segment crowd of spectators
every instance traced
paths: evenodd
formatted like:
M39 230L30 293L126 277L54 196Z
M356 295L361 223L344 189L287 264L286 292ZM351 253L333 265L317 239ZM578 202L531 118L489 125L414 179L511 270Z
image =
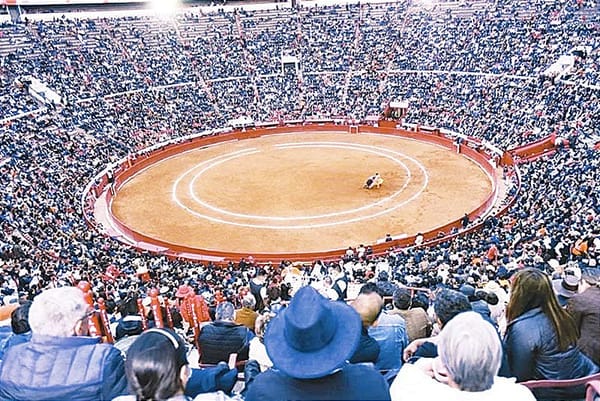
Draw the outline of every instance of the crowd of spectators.
M243 11L205 16L185 14L167 21L150 18L108 18L96 20L60 19L0 25L0 81L0 202L0 295L6 308L36 296L47 288L90 282L95 296L106 298L109 314L119 318L117 307L130 297L146 297L150 288L158 288L163 298L174 300L181 285L190 285L212 308L226 300L241 308L247 287L260 268L249 258L223 266L168 258L132 249L87 227L81 204L82 191L92 177L109 164L158 142L223 126L231 119L247 115L257 121L342 116L361 119L380 112L387 101L401 98L410 102L406 122L447 128L486 140L505 150L553 134L568 140L553 155L520 165L521 188L517 201L504 216L487 218L481 229L434 246L391 248L383 255L371 255L367 248L354 243L340 260L299 266L288 262L266 266L265 294L255 293L255 309L280 310L302 283L313 282L327 298L344 298L340 292L342 277L348 285L376 281L384 296L393 296L401 285L433 291L441 286L510 289L506 280L516 271L531 267L558 276L569 262L584 271L598 267L600 236L598 190L600 154L592 146L600 136L597 45L600 14L592 3L531 1L528 11L501 0L483 10L458 16L450 12L416 10L405 3L271 11ZM583 44L594 50L578 61L568 83L541 77L541 73L562 55ZM61 95L64 105L38 105L15 80L25 75L35 76ZM362 334L381 339L389 335L376 331L372 300L365 295L354 306L363 319ZM509 298L498 289L496 305L490 302L490 314L501 331L506 330L503 307ZM394 310L406 310L419 303L427 310L430 300L398 294ZM281 69L281 52L290 51L301 60L301 73ZM393 340L400 345L432 331L420 316L419 328L411 326L406 337ZM189 27L200 22L207 23L207 36ZM587 348L596 363L598 350ZM227 326L234 319L227 309ZM328 276L332 264L336 275Z

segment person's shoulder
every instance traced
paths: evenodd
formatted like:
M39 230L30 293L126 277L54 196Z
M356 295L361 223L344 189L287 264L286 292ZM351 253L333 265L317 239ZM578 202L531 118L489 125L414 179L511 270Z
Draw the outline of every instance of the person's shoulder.
M274 369L270 369L258 374L252 383L248 388L245 398L246 401L276 399L284 398L282 395L286 393L285 389L289 387L291 378L286 376Z
M515 318L508 326L509 328L520 327L525 329L531 327L539 326L541 322L548 321L549 323L549 318L544 314L540 308L535 308L530 310Z
M122 396L118 396L112 399L112 401L135 401L137 400L135 395L120 395Z
M445 384L438 382L426 374L419 368L411 364L404 364L390 387L390 394L392 399L418 399L445 400L447 401L461 399L457 396L460 392L451 388Z
M378 321L379 323L384 324L401 324L405 323L405 319L400 314L388 313L391 311L383 311L380 315Z
M494 383L492 388L494 392L502 396L502 399L510 399L513 401L533 401L536 399L528 388L516 382L516 378L494 377Z
M583 307L593 307L596 302L592 303L591 300L595 301L600 299L600 287L590 287L584 291L573 296L573 297L569 298L568 303L576 303Z
M347 376L354 376L358 377L360 381L371 380L375 379L375 380L379 381L379 379L384 380L380 372L373 367L372 364L366 363L358 363L356 364L349 364L345 366L342 370L343 374Z

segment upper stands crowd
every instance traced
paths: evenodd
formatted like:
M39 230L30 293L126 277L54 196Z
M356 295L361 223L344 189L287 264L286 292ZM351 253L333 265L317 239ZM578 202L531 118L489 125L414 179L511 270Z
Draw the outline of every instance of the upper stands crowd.
M47 288L76 285L81 279L90 283L95 297L104 297L114 324L123 315L118 307L131 298L145 298L152 287L174 303L178 291L186 284L208 302L213 319L228 320L230 313L216 306L228 300L239 309L254 277L265 267L263 287L271 294L254 294L267 304L253 309L274 311L290 300L299 283L311 282L327 295L343 275L351 285L375 281L381 294L398 299L398 286L418 287L434 295L440 287L457 289L466 285L496 293L499 311L490 315L502 334L508 329L503 307L509 301L509 278L522 269L537 268L559 281L567 265L585 272L597 270L600 254L599 151L592 146L600 141L600 11L592 1L536 1L526 2L499 1L463 7L440 6L424 10L407 2L257 11L242 10L202 15L190 12L165 19L147 17L35 20L0 25L0 120L0 296L5 306L32 299ZM291 262L257 267L250 258L222 266L169 258L132 249L88 227L81 201L84 188L100 170L126 156L165 140L225 126L230 119L247 116L257 121L339 117L360 119L380 113L387 101L401 98L411 102L405 122L452 129L507 150L553 134L566 140L554 154L519 165L521 188L516 202L503 217L487 217L481 229L432 246L392 247L384 255L372 255L357 243L339 260L292 267ZM32 75L61 95L64 105L39 106L16 81ZM577 59L574 71L563 81L541 76L553 62L578 46L589 46L593 51ZM295 55L301 62L301 73L282 73L281 54ZM409 300L428 309L435 301L414 295ZM365 332L368 327L357 300ZM599 364L598 354L589 356Z

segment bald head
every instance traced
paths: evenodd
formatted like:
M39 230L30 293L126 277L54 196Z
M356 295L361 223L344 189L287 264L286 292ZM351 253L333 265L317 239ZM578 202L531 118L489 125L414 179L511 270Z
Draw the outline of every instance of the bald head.
M360 316L362 321L363 327L370 327L378 318L382 310L384 302L381 296L373 292L374 293L363 294L359 294L356 298L352 303L351 306L357 311Z

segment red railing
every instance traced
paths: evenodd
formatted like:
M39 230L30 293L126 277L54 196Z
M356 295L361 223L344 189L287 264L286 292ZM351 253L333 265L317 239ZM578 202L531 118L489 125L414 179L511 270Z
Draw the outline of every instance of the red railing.
M231 140L240 140L282 133L327 131L328 132L348 132L348 126L335 124L330 121L309 124L301 123L280 125L276 123L263 125L259 128L251 128L225 132L221 131L218 135L199 136L180 140L176 142L153 147L150 151L142 152L134 158L122 159L113 169L114 184L115 191L127 180L141 170L166 158L190 149ZM217 262L224 262L228 260L237 260L249 254L195 248L172 243L134 231L116 218L110 215L113 224L138 247L175 258L180 257L196 260L211 260ZM474 148L462 144L461 153L470 158L482 167L491 178L493 183L493 191L480 206L468 213L471 221L489 212L498 200L498 186L495 170L489 162L495 156L481 144ZM402 129L391 127L381 127L361 126L361 129L370 133L392 135L433 143L454 151L456 147L454 140L438 130ZM275 262L282 260L309 261L318 259L325 260L335 260L344 254L345 249L334 249L320 252L274 254L270 253L253 253L252 255L257 263L270 261ZM96 198L101 194L105 195L106 204L110 205L113 194L107 189L108 179L105 171L89 185L83 197L86 218L91 226L96 226L91 208ZM481 228L482 222L456 234L450 234L454 230L463 227L459 218L444 225L423 233L424 245L432 245ZM409 247L415 243L415 235L390 242L371 245L375 254L382 254L391 246ZM514 202L512 198L496 215L504 214Z

